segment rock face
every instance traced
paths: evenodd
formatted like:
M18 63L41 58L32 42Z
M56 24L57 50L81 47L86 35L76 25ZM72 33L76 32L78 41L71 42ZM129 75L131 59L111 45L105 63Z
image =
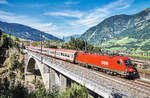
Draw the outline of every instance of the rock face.
M85 32L80 38L86 40L91 43L98 46L103 46L109 48L120 47L124 47L124 49L130 48L133 50L143 50L145 51L150 50L150 48L148 48L148 46L150 42L150 8L148 8L138 13L131 15L123 15L125 14L113 16L106 19L97 25L92 27Z
M10 23L2 22L0 20L0 29L4 32L8 34L10 34L17 37L24 39L36 41L40 41L40 32L42 32L38 30L30 27L28 26L23 25L14 23ZM43 40L57 40L62 41L62 40L50 34L44 33L42 33L43 37Z

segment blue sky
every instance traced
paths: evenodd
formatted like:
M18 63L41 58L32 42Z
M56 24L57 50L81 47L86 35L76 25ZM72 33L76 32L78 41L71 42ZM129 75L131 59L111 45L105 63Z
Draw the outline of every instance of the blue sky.
M99 23L106 18L107 18L113 15L124 14L129 14L127 15L133 14L145 9L146 8L150 7L150 0L0 0L0 21L3 21L11 23L18 23L22 24L27 25L45 32L47 32L54 35L58 37L67 36L75 34L80 34L84 33L87 29Z

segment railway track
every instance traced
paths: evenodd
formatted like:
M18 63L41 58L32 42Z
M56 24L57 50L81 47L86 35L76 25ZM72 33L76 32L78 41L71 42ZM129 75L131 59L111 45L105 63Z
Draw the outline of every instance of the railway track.
M101 72L91 69L89 70L92 70L97 74L102 77L110 80L118 83L122 85L127 86L131 88L144 93L150 96L150 83L144 82L138 79L134 80L130 80L116 76L112 76L105 73Z
M150 65L150 61L145 60L147 61L143 60L133 59L131 59L132 61L140 63L145 63L149 65Z
M149 89L150 89L150 83L144 82L140 80L134 80L134 82L140 85L142 85Z

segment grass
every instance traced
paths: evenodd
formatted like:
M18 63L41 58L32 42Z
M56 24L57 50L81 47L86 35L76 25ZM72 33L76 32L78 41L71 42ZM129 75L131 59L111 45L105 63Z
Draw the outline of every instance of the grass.
M135 42L137 41L137 39L125 37L121 39L116 42L116 43L120 45L124 45L128 43Z
M143 46L147 43L150 42L150 39L143 41L142 42L137 44L137 46Z
M14 40L14 39L19 38L19 40L24 40L22 38L16 37L11 35L11 37L9 34L3 33L5 35L8 37L9 37Z
M117 51L121 50L124 51L128 48L124 47L114 47L112 48L111 48L105 50L112 51L116 51L119 50Z
M137 39L125 37L119 40L115 39L112 39L106 42L102 43L102 46L106 46L109 47L115 45L125 45L132 42L136 42L137 40Z
M125 51L130 49L131 50L134 52L138 52L139 54L141 52L150 53L150 51L148 47L149 43L150 43L150 39L146 40L139 40L134 38L124 37L125 38L117 39L112 39L102 43L100 46L100 47L104 47L106 49L104 50L113 51ZM140 56L139 56L137 57L144 58Z

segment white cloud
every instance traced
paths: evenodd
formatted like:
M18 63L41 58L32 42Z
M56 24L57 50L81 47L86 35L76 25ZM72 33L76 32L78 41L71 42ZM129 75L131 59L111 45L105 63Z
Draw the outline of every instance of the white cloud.
M95 25L101 21L106 17L109 15L108 11L107 11L104 9L96 9L88 13L86 13L84 14L86 15L78 20L70 21L68 22L74 26L80 27L81 26L91 27L91 26Z
M34 28L36 28L43 31L51 34L55 32L54 31L57 29L57 26L51 23L34 23L30 25Z
M68 1L63 4L70 5L75 5L81 3L79 2Z
M17 5L17 7L28 8L39 8L43 7L43 8L47 6L49 4L43 3L23 3L25 4Z
M63 11L61 12L48 12L44 13L44 15L57 16L69 17L80 18L83 16L83 15L84 14L79 11Z
M134 0L119 0L114 2L113 2L102 7L101 7L94 9L91 10L86 12L76 11L72 10L66 11L48 12L47 12L43 15L47 15L61 17L66 17L64 21L66 22L75 28L85 27L87 28L88 26L88 28L95 25L99 23L104 19L108 17L113 15L116 12L124 9L129 8L133 1ZM68 17L73 17L78 19L71 20L67 19Z
M114 2L99 8L94 9L85 13L84 13L83 17L79 18L81 19L70 21L68 21L68 23L74 26L79 27L85 26L89 28L90 27L95 25L101 22L101 21L109 16L113 15L113 13L124 9L129 8L131 4L133 1L133 0L119 0L115 2Z
M5 0L0 0L0 4L7 4L9 3Z
M54 24L50 22L44 23L40 22L39 19L35 19L34 17L34 19L28 16L17 15L17 14L12 13L0 10L0 20L11 23L17 23L27 25L33 27L31 28L35 28L48 33L51 34L55 35L56 34L57 35L55 31L57 28L55 24L54 26Z

